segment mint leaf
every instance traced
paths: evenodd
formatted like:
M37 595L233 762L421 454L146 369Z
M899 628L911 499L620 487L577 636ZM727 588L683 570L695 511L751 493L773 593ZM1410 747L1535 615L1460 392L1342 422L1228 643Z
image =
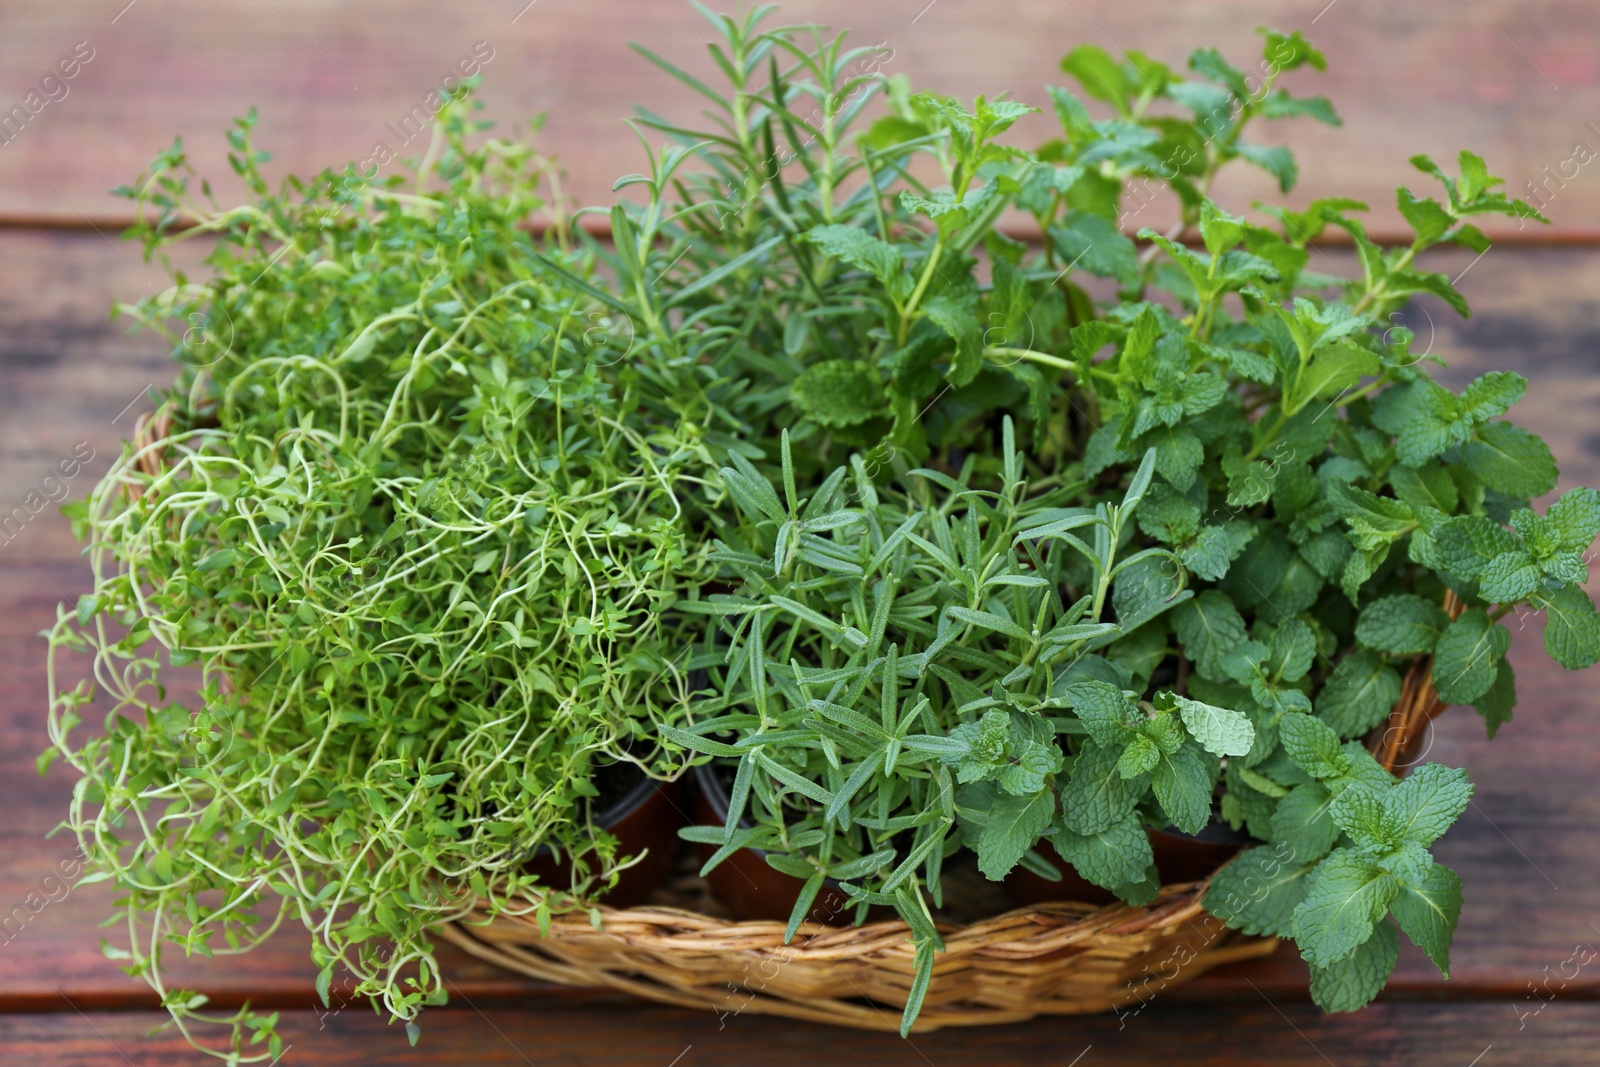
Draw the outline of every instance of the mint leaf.
M1474 791L1464 771L1435 764L1428 764L1418 768L1387 792L1384 798L1385 808L1404 840L1427 846L1431 844L1449 828L1465 809Z
M1544 576L1540 568L1526 552L1512 551L1496 557L1485 564L1479 575L1479 596L1488 602L1511 603L1525 600L1541 587Z
M1271 816L1272 841L1291 850L1294 857L1301 860L1318 860L1332 849L1341 831L1332 814L1332 794L1322 782L1307 782L1293 787L1277 804Z
M1348 849L1337 849L1319 864L1312 874L1305 898L1295 910L1292 922L1294 937L1307 961L1315 966L1326 966L1349 955L1372 934L1374 925L1382 918L1400 890L1396 880L1368 857Z
M1218 581L1226 575L1230 566L1257 532L1257 528L1247 521L1239 519L1202 527L1193 543L1179 551L1179 557L1187 569L1198 577L1211 581Z
M1434 550L1440 564L1445 569L1467 579L1476 579L1493 559L1506 553L1517 551L1520 546L1512 533L1482 515L1456 516L1440 524L1433 532Z
M1317 716L1343 738L1359 737L1379 724L1389 715L1399 697L1402 683L1399 674L1373 651L1359 650L1343 658L1317 695L1315 703Z
M1143 721L1144 717L1135 704L1116 686L1099 679L1072 683L1058 694L1066 706L1074 710L1095 742L1108 748L1121 745L1127 742L1135 724Z
M1402 594L1374 600L1363 609L1356 627L1356 639L1369 648L1399 656L1416 656L1432 651L1440 635L1449 624L1450 619L1439 605L1416 595Z
M1478 428L1473 440L1464 447L1463 454L1467 467L1490 488L1514 497L1525 498L1541 496L1555 487L1558 473L1556 463L1548 445L1533 433L1511 423L1492 422Z
M1354 1012L1365 1006L1382 990L1398 959L1399 939L1392 924L1380 921L1373 929L1372 934L1349 955L1324 966L1311 966L1310 992L1315 1003L1326 1012Z
M1157 800L1174 825L1186 833L1198 833L1211 820L1212 778L1205 759L1198 748L1186 744L1171 753L1163 753L1151 778L1151 787Z
M997 795L977 842L978 865L981 872L991 880L1000 880L1010 872L1050 825L1054 813L1055 801L1053 794L1046 791L1030 796Z
M1565 493L1546 511L1545 520L1557 540L1557 549L1567 551L1585 551L1600 532L1600 492L1587 488L1580 488Z
M1449 626L1440 637L1435 648L1432 670L1434 684L1441 700L1451 704L1469 704L1485 694L1493 683L1498 666L1509 646L1510 634L1491 621L1482 609L1473 609L1464 613Z
M830 360L810 366L790 387L790 399L799 408L817 422L825 426L842 427L858 425L886 413L887 405L883 385L876 371L866 363L852 360Z
M1216 590L1207 590L1174 610L1172 617L1174 629L1180 643L1202 677L1216 681L1225 680L1228 676L1222 665L1222 658L1230 654L1246 640L1246 628L1243 619L1227 595Z
M1488 737L1492 741L1501 725L1511 720L1516 701L1514 672L1509 659L1501 661L1495 680L1490 689L1474 703L1475 710L1484 718Z
M1169 698L1189 732L1202 747L1216 756L1243 756L1250 752L1254 739L1254 729L1248 718L1241 712L1217 707L1166 692L1158 697L1158 702L1162 697Z
M1544 640L1547 651L1553 659L1568 669L1582 669L1600 661L1600 617L1587 593L1575 586L1566 586L1552 593L1536 595L1531 602L1547 611Z
M805 234L806 240L815 245L827 255L869 272L901 296L909 295L909 289L902 293L898 284L905 276L904 262L895 246L888 244L858 227L831 224L814 227Z
M1261 845L1242 852L1213 876L1203 901L1205 909L1235 929L1254 935L1292 937L1292 916L1305 895L1307 874L1316 866L1317 857L1298 858L1286 845Z
M1145 780L1124 778L1118 770L1119 753L1116 749L1099 745L1092 741L1084 745L1060 794L1063 821L1066 826L1081 834L1097 834L1132 811L1146 787Z
M1085 879L1102 888L1115 889L1123 884L1140 880L1153 860L1150 839L1139 819L1129 814L1094 834L1081 834L1066 826L1058 827L1051 839L1057 853Z
M1325 723L1309 715L1290 714L1284 717L1279 725L1281 743L1284 751L1301 770L1315 778L1327 778L1341 775L1345 766L1343 749L1338 735Z
M1410 940L1427 954L1444 977L1448 978L1450 946L1459 917L1463 899L1460 879L1450 868L1435 864L1427 868L1420 878L1402 881L1401 890L1391 904L1394 917Z

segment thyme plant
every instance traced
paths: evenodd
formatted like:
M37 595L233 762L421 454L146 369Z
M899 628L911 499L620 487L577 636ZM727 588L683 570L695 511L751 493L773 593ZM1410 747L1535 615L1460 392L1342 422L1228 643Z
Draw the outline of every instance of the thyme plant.
M695 576L700 553L684 524L680 497L710 460L677 428L631 418L640 384L624 360L628 339L599 304L541 267L536 254L556 258L575 276L593 276L593 256L572 247L564 218L536 242L523 227L546 210L547 164L522 143L477 137L469 106L456 102L444 114L416 171L384 178L328 172L269 190L247 118L231 132L232 162L251 198L226 210L195 194L178 144L129 190L147 257L199 236L215 238L204 281L177 275L173 288L124 311L171 336L182 371L160 401L171 431L131 445L73 517L94 569L94 588L51 629L51 752L79 772L69 819L96 879L113 881L126 930L110 953L158 991L180 1030L219 1020L233 1028L216 1054L234 1062L272 1061L280 1050L268 1017L206 1013L201 996L167 986L162 963L175 952L208 956L246 952L287 922L306 926L323 999L335 977L407 1023L446 994L426 931L483 899L494 913L550 915L599 895L629 858L589 822L595 765L624 759L667 775L653 726L682 716L688 692L670 619L659 612ZM539 845L575 860L572 884L539 885L523 865Z

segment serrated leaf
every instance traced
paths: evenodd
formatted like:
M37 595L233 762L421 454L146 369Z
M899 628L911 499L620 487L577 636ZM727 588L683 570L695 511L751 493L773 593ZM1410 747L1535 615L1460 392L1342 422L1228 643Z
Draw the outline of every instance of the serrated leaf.
M1172 614L1173 626L1182 647L1202 676L1218 682L1228 677L1222 665L1223 658L1233 653L1247 638L1243 619L1227 595L1216 590L1205 590L1194 599L1179 606Z
M1478 428L1473 439L1464 446L1463 455L1468 468L1490 488L1514 497L1525 498L1541 496L1555 487L1558 474L1556 463L1547 443L1529 431L1508 422L1490 422Z
M1316 715L1342 738L1359 737L1383 721L1392 710L1401 693L1401 677L1377 653L1359 649L1342 659L1315 699Z
M1084 878L1095 885L1114 890L1120 885L1140 880L1153 859L1149 837L1139 819L1130 815L1118 820L1095 834L1081 834L1065 826L1059 827L1051 839L1057 853Z
M1142 779L1124 779L1118 769L1119 753L1117 749L1101 746L1091 741L1084 746L1060 795L1063 820L1068 827L1082 834L1097 834L1131 811L1146 787Z
M1438 604L1412 594L1401 594L1373 600L1363 609L1356 626L1356 639L1369 648L1399 656L1416 656L1432 651L1440 635L1450 623L1450 619Z
M1203 748L1217 756L1242 756L1249 753L1254 740L1254 728L1249 719L1239 711L1222 708L1173 694L1171 699L1189 733Z
M1431 844L1447 830L1465 809L1474 791L1464 771L1435 764L1427 764L1418 768L1390 790L1385 797L1386 808L1406 840L1425 846Z
M1382 990L1398 959L1399 938L1390 922L1380 922L1374 927L1371 935L1347 956L1324 966L1311 966L1310 992L1315 1003L1326 1012L1354 1012L1367 1005Z
M1186 833L1198 833L1211 820L1212 780L1205 761L1198 748L1185 744L1173 753L1163 753L1151 777L1151 787L1157 800L1174 825Z
M1546 650L1554 660L1569 669L1582 669L1600 661L1600 617L1587 593L1575 586L1566 586L1552 593L1535 596L1533 603L1547 611L1544 639Z
M1435 687L1442 702L1453 704L1470 704L1485 694L1493 683L1498 665L1509 646L1510 636L1506 630L1491 621L1482 609L1472 609L1462 614L1440 636L1434 651L1432 674Z
M1051 792L1045 791L1029 796L998 795L989 811L977 843L978 864L980 871L991 880L999 880L1009 873L1049 826L1054 813L1055 799Z
M1450 868L1435 864L1427 868L1425 874L1417 881L1402 881L1399 893L1391 904L1394 917L1409 939L1427 954L1444 977L1448 978L1450 948L1463 900L1460 878Z
M1272 840L1275 844L1290 849L1290 854L1299 862L1318 860L1332 850L1341 830L1331 814L1332 796L1327 786L1319 782L1307 782L1295 786L1278 802L1271 816Z
M1224 920L1230 927L1249 934L1283 937L1292 936L1292 916L1305 895L1307 875L1317 863L1316 858L1296 859L1286 846L1261 845L1242 852L1213 876L1203 901L1206 910Z
M1211 581L1217 581L1225 577L1231 564L1256 534L1258 529L1248 521L1237 519L1220 524L1212 524L1202 527L1193 543L1179 551L1179 556L1186 568L1199 577Z
M1311 875L1305 898L1295 910L1292 923L1295 939L1307 961L1315 966L1327 966L1349 955L1372 934L1374 925L1381 919L1400 890L1395 879L1366 856L1347 849L1338 849L1322 861Z

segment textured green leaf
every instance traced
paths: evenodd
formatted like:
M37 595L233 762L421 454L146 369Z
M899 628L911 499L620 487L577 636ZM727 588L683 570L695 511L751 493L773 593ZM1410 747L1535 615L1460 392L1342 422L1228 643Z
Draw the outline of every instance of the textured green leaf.
M1101 215L1080 211L1067 211L1061 224L1050 228L1049 237L1056 247L1059 260L1064 264L1076 264L1076 268L1103 277L1109 277L1128 284L1138 278L1139 270L1136 245L1119 230L1114 220Z
M1449 828L1465 809L1470 800L1473 790L1464 770L1434 764L1427 764L1416 769L1385 794L1385 805L1405 839L1425 846L1431 844Z
M1367 1005L1382 990L1398 959L1399 940L1392 923L1380 922L1374 927L1371 935L1349 955L1324 966L1311 966L1310 992L1315 1003L1326 1012L1354 1012Z
M1293 787L1277 804L1271 816L1272 840L1274 844L1288 848L1296 861L1318 860L1332 849L1341 831L1331 812L1332 797L1328 788L1320 782L1306 782Z
M1129 814L1094 834L1081 834L1065 826L1059 827L1051 839L1058 854L1089 882L1108 889L1141 879L1153 859L1149 837L1140 821Z
M1524 552L1513 550L1486 562L1479 575L1479 596L1488 602L1511 603L1523 601L1540 588L1543 582L1543 574L1539 566Z
M1223 920L1231 927L1249 934L1283 937L1292 936L1292 916L1305 895L1307 875L1317 863L1316 858L1296 859L1288 846L1263 845L1245 850L1213 876L1203 902L1205 909Z
M1060 795L1063 820L1066 826L1081 834L1098 833L1132 811L1139 797L1144 793L1147 784L1141 779L1126 779L1118 771L1119 750L1091 742L1084 746Z
M1488 737L1491 741L1502 724L1511 721L1516 700L1514 672L1510 660L1501 660L1495 680L1490 689L1474 703L1475 710L1484 718Z
M886 284L894 282L904 274L904 263L897 248L881 240L858 227L831 224L815 227L806 233L806 239L815 245L827 255L867 271Z
M1228 678L1222 666L1222 657L1232 653L1247 639L1244 621L1228 596L1216 590L1207 590L1174 610L1172 617L1174 629L1185 652L1203 677L1216 681Z
M1315 966L1326 966L1349 955L1372 934L1374 924L1381 919L1400 890L1396 880L1367 857L1347 849L1338 849L1322 861L1311 875L1305 898L1295 910L1292 923L1295 939L1308 962Z
M1309 715L1290 714L1279 723L1280 737L1284 751L1296 765L1312 777L1325 778L1339 774L1343 765L1343 751L1339 737L1327 724Z
M1316 714L1342 738L1359 737L1383 721L1393 708L1400 695L1401 679L1398 673L1384 662L1381 656L1367 650L1358 650L1341 660L1316 697Z
M1198 833L1211 819L1212 779L1200 750L1190 745L1185 745L1172 753L1164 753L1151 778L1151 786L1157 800L1174 825L1186 833Z
M1054 814L1055 800L1052 794L1047 791L1028 796L997 795L977 842L978 865L981 872L991 880L999 880L1009 873L1049 826Z
M1429 867L1421 878L1413 881L1402 881L1400 892L1391 905L1395 919L1409 938L1428 955L1443 976L1449 977L1449 952L1462 904L1462 887L1459 877L1449 868L1436 864Z
M1254 740L1254 729L1249 719L1239 711L1217 707L1173 694L1171 698L1187 730L1203 748L1217 756L1242 756L1248 754Z
M1435 687L1442 701L1453 704L1470 704L1485 694L1493 683L1498 665L1509 647L1510 637L1508 632L1491 621L1482 609L1473 609L1464 613L1444 631L1435 647L1432 674Z
M1540 496L1555 487L1558 473L1556 463L1548 445L1533 433L1511 423L1492 422L1478 428L1474 439L1464 447L1466 465L1490 488L1514 497L1524 498Z
M1180 551L1179 556L1186 568L1200 578L1216 582L1224 577L1233 561L1257 533L1257 528L1245 520L1238 519L1219 524L1209 524L1201 528L1194 542Z
M1089 680L1074 683L1062 689L1058 696L1067 706L1075 711L1090 735L1098 744L1109 748L1124 744L1130 739L1133 724L1145 720L1135 704L1115 685L1099 680Z
M1505 553L1519 549L1518 541L1512 533L1482 515L1455 516L1440 524L1433 532L1435 551L1441 565L1448 570L1465 578L1476 579L1491 560Z
M1416 656L1432 651L1440 635L1449 624L1449 618L1438 604L1412 594L1401 594L1371 601L1362 611L1356 627L1356 639L1369 648L1399 656Z
M1534 599L1534 603L1547 611L1544 640L1546 648L1551 657L1567 669L1582 669L1600 661L1600 617L1587 593L1573 586L1567 586L1548 594L1541 594Z
M832 360L815 364L806 370L791 386L790 396L793 403L821 425L841 427L857 425L887 413L887 402L881 380L875 370L866 363L852 360Z

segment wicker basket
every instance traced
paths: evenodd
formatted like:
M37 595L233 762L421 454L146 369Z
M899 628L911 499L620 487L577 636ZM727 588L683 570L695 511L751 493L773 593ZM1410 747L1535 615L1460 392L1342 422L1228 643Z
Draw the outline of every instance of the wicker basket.
M598 905L598 928L585 912L554 916L545 935L532 915L490 917L481 902L470 916L437 929L439 936L484 960L537 979L561 985L610 988L672 1005L713 1010L723 1016L751 1012L874 1030L896 1031L915 970L908 925L896 919L843 928L806 922L786 945L784 923L729 919L691 869L683 872L644 906L621 909ZM1208 881L1164 885L1153 902L1142 907L1064 901L1006 910L993 884L974 878L962 887L958 874L954 903L936 917L947 948L936 957L934 977L915 1025L916 1031L1020 1021L1039 1015L1099 1012L1142 1001L1217 966L1273 953L1278 940L1238 935L1200 907ZM1431 720L1444 709L1431 682L1431 656L1412 662L1391 716L1365 739L1379 763L1400 774L1414 761ZM154 476L164 466L163 440L171 430L171 413L165 407L141 418L135 432L138 469ZM1453 593L1446 593L1443 605L1452 619L1465 607Z
M898 919L844 928L807 923L786 946L783 922L739 922L717 916L693 876L675 882L649 906L626 909L599 907L599 929L583 913L554 917L545 936L532 917L496 916L491 922L483 911L440 930L440 936L482 959L543 981L572 986L607 987L664 1003L730 1014L753 1012L876 1030L896 1031L915 968L909 928ZM1278 940L1241 936L1201 909L1206 882L1166 885L1149 906L1048 903L940 925L946 946L934 964L934 976L915 1030L1019 1021L1038 1015L1098 1012L1145 1000L1218 965L1271 954ZM1415 759L1430 720L1441 711L1426 656L1410 665L1392 715L1366 739L1378 761L1399 773ZM1452 593L1444 602L1452 618L1464 607Z

